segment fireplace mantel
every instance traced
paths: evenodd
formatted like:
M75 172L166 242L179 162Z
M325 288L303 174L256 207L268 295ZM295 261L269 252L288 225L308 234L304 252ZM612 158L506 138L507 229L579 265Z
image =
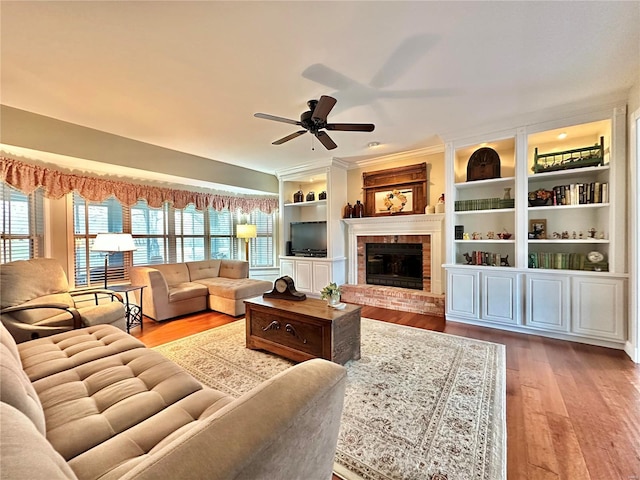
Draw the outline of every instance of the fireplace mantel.
M443 276L442 267L443 248L442 233L444 214L418 214L416 215L406 215L371 217L343 219L343 221L348 227L348 275L349 283L353 284L357 283L357 237L373 235L431 235L431 293L443 294L442 283Z

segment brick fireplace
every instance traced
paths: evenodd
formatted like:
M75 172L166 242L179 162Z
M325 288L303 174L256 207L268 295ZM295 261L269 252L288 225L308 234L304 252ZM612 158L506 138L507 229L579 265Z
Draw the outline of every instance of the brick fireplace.
M348 283L342 287L342 297L344 301L405 311L444 316L444 296L442 292L442 260L443 254L442 231L443 215L405 215L401 216L369 217L343 220L348 226ZM367 243L392 244L422 244L422 290L367 284L366 277L366 247Z

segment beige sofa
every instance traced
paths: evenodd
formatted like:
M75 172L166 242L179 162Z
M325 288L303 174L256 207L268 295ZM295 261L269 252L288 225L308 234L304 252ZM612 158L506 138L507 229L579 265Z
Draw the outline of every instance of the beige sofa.
M29 259L6 263L0 266L0 319L16 340L20 342L55 334L86 326L101 324L111 324L125 331L126 327L125 308L119 295L102 289L90 289L70 291L66 274L58 261L50 258ZM119 300L113 301L116 296Z
M17 344L5 328L0 326L0 479L165 479L330 480L343 404L346 378L344 367L320 359L310 360L290 368L237 399L202 385L177 365L113 326L100 325Z
M244 315L245 311L244 300L257 296L271 289L273 284L267 281L248 278L249 270L248 262L237 260L206 260L193 262L130 267L129 272L132 285L146 285L143 291L143 302L144 314L157 321L161 321L178 316L201 311L207 308L234 316Z

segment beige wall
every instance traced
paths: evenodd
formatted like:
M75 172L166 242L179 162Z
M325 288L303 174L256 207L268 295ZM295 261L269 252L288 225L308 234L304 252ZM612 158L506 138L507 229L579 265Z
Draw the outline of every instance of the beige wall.
M372 172L397 167L422 163L427 162L427 205L434 205L440 196L445 190L444 152L430 154L419 152L409 152L405 154L394 155L384 158L379 162L373 162L364 167L349 170L347 174L347 196L349 203L353 204L358 200L363 201L362 176L363 172Z
M261 172L145 143L6 106L0 106L0 143L9 145L131 168L170 175L271 193L278 193L278 182L275 176Z

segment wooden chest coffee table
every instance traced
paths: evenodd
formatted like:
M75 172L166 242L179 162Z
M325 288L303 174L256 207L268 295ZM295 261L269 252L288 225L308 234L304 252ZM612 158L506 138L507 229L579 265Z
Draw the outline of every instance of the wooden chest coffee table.
M246 347L252 349L262 349L289 359L300 362L313 358L323 358L344 365L347 361L360 359L360 319L361 307L347 304L343 311L328 306L326 301L310 298L303 301L295 301L257 297L245 301L246 309Z

